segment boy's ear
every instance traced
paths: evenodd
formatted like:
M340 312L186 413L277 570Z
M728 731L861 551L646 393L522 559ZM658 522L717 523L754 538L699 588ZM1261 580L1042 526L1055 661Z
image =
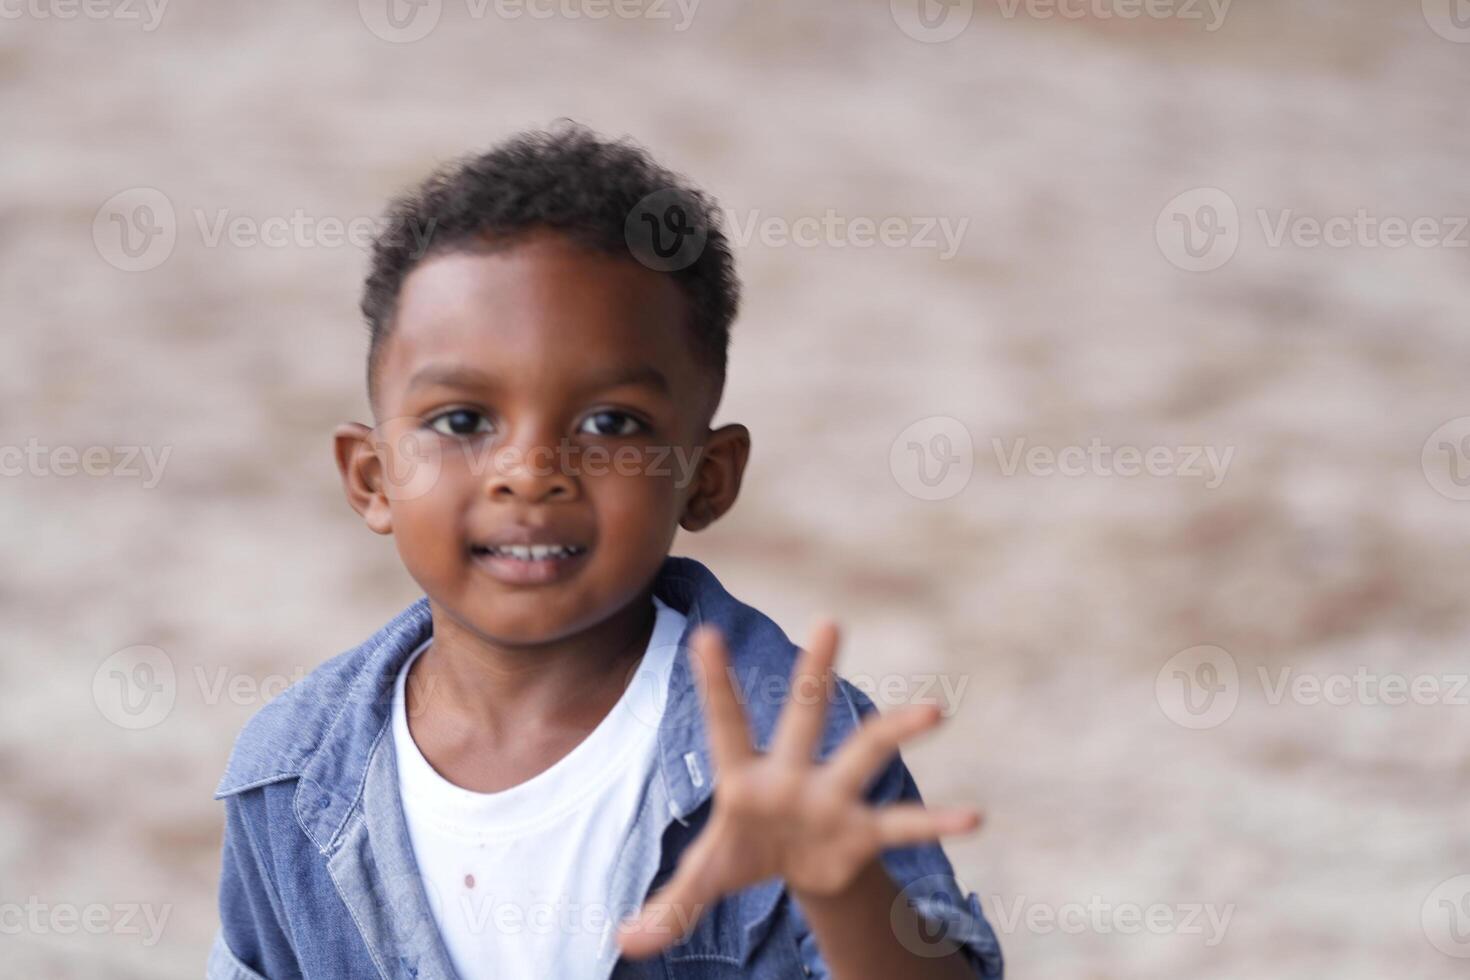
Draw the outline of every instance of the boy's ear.
M699 451L700 456L694 478L694 484L679 522L680 526L691 532L698 532L713 523L732 507L737 497L750 451L750 435L745 425L730 423L711 431Z
M377 452L374 430L360 423L350 422L339 425L334 432L334 454L348 502L363 518L369 528L377 534L389 534L392 530L391 513L386 495L382 489L382 463Z

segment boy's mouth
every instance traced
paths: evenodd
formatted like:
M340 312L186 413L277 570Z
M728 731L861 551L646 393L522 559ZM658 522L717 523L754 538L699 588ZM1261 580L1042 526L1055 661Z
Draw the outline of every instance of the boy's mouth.
M523 546L516 545L502 546L472 546L472 552L478 556L493 556L525 561L534 561L548 558L567 558L583 553L587 550L584 546L551 544Z
M581 566L589 551L587 546L568 543L547 542L532 544L473 544L470 548L470 555L474 565L490 574L494 578L507 584L519 585L546 584L566 578Z

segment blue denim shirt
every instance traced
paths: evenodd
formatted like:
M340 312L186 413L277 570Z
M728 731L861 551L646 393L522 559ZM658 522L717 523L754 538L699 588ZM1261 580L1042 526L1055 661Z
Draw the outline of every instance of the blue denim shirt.
M391 734L391 710L395 676L409 654L433 632L428 599L422 596L363 644L328 661L259 711L239 734L216 794L227 810L219 897L221 925L207 963L210 980L339 980L376 977L451 980L455 976L416 866L401 807ZM659 731L655 771L615 866L610 906L619 917L632 912L672 874L682 850L701 832L715 782L699 699L688 657L688 634L703 621L716 624L724 634L757 746L767 747L798 650L771 619L732 597L703 564L671 555L659 570L654 592L689 620L675 657ZM621 960L611 926L604 944L605 975L616 980L738 977L777 978L830 975L800 908L777 877L727 896L705 910L686 939L647 961ZM963 948L978 977L1002 978L1001 950L974 894L963 893L939 844L885 850L882 863L929 926L901 939L920 953ZM839 677L840 703L831 703L819 756L826 757L875 706L858 688ZM897 755L866 792L873 803L921 799L906 766Z

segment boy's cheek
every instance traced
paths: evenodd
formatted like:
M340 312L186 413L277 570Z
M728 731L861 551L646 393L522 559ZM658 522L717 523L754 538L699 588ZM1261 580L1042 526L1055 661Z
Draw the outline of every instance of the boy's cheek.
M464 557L468 532L459 518L462 508L452 503L443 493L450 488L441 484L434 493L390 502L393 526L392 534L401 557L409 569L429 571L449 563L459 563Z
M674 523L677 500L673 485L669 480L643 475L631 476L607 476L583 483L584 489L597 514L600 532L608 536L623 528L646 530Z

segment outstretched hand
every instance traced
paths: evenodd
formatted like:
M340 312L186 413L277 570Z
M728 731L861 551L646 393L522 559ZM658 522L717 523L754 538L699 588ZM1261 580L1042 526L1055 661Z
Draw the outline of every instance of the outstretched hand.
M916 802L870 807L863 798L864 787L905 741L936 725L942 716L936 705L910 705L885 714L871 713L824 765L814 763L834 682L832 671L838 638L836 624L822 620L795 664L789 700L779 717L769 751L761 754L752 747L747 719L731 681L725 644L716 627L701 625L691 637L695 673L705 707L710 748L718 775L709 822L682 856L671 879L645 903L639 914L620 926L620 950L631 959L652 956L683 937L709 903L771 877L781 877L795 897L839 894L887 848L911 845L974 830L981 820L978 811L970 807L928 808Z

